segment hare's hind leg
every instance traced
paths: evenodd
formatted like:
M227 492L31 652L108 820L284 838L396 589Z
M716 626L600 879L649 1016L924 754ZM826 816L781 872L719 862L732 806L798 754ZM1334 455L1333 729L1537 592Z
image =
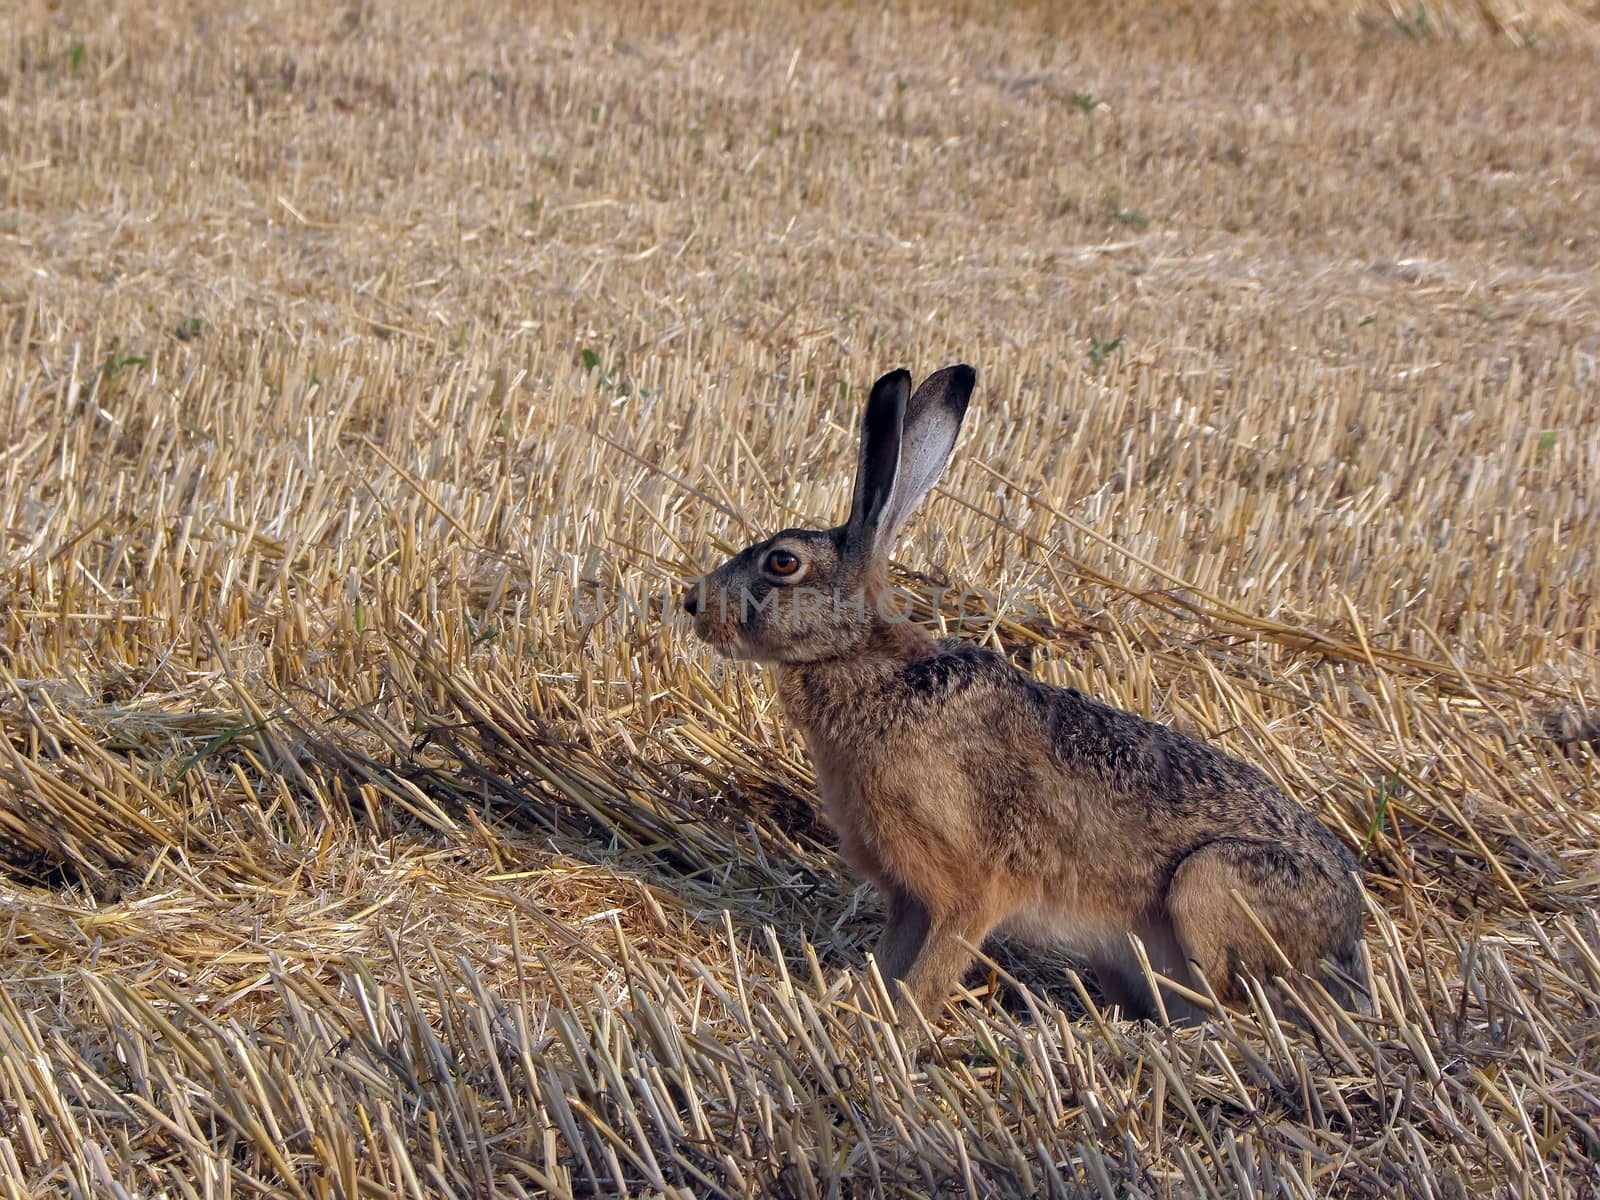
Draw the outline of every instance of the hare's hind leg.
M1096 981L1107 1004L1120 1010L1121 1017L1126 1020L1154 1019L1156 1012L1148 988L1132 962L1102 957L1092 963Z
M1168 892L1167 910L1181 952L1220 999L1236 1001L1243 997L1242 976L1249 975L1263 982L1284 973L1286 965L1298 970L1313 970L1318 958L1338 956L1341 925L1349 907L1349 881L1336 879L1314 856L1287 845L1236 839L1220 839L1199 847L1179 863Z
M1163 1014L1171 1021L1181 1024L1195 1024L1207 1014L1178 992L1163 988L1158 1002L1154 989L1156 982L1145 975L1143 967L1129 944L1122 944L1113 954L1108 947L1092 960L1101 990L1109 1003L1120 1006L1125 1020L1159 1020ZM1191 969L1185 951L1172 929L1164 923L1154 923L1135 930L1144 946L1146 959L1154 972L1187 987L1192 987Z

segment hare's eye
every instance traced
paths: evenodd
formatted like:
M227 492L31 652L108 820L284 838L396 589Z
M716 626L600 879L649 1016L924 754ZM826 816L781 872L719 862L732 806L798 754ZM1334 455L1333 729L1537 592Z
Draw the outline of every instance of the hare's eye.
M792 575L799 569L800 561L796 555L782 549L770 552L765 561L766 569L775 575L782 576Z

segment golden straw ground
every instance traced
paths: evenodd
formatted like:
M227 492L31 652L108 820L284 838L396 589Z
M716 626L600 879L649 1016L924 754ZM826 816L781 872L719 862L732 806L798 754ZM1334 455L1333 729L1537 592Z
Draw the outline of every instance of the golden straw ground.
M1076 8L615 7L23 4L0 28L0 1183L4 1196L1045 1195L1586 1195L1600 1160L1600 611L1600 146L1593 5L1280 5L1223 17ZM715 662L669 619L672 588L758 531L841 514L860 389L885 369L965 360L982 371L962 451L901 550L907 578L950 585L926 618L1003 647L1039 675L1211 737L1266 770L1365 855L1378 1012L1353 1020L1306 996L1308 1035L1263 1004L1190 1033L1111 1023L1071 965L1007 947L917 1060L850 987L879 919L871 892L841 875L801 751L759 673Z

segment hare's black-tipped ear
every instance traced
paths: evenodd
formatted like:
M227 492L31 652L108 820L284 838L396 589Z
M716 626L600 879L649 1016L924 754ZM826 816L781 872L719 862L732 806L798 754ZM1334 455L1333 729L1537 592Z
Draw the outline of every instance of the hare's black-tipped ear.
M924 381L907 403L901 434L899 471L889 500L878 519L876 539L879 552L886 554L900 528L941 477L955 446L976 380L976 370L967 364L957 364L934 373Z
M874 384L862 418L858 466L852 507L846 528L848 543L854 548L870 552L877 543L885 508L891 501L901 460L902 433L910 389L910 373L903 369L884 375Z

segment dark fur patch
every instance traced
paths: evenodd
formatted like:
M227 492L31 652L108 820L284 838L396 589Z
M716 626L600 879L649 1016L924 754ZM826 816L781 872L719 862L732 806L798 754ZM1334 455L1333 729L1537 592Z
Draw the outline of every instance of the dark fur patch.
M937 653L912 661L901 672L900 678L911 697L934 703L944 703L986 678L993 679L998 675L1013 673L1009 665L997 654L972 644L948 638L938 644L940 648Z

